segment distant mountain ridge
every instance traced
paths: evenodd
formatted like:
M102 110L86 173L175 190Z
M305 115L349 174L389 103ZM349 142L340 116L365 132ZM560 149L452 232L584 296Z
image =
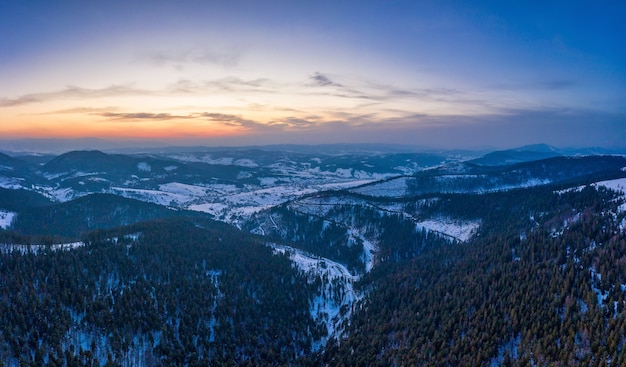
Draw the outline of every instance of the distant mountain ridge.
M480 165L489 166L499 166L540 160L554 157L565 156L598 155L626 154L626 151L614 150L599 148L562 149L545 144L534 144L511 149L494 151L486 154L478 158L470 160L469 162Z
M542 144L538 144L536 145L530 145L512 149L491 152L479 158L471 160L470 162L475 164L489 166L500 166L545 159L564 155L558 149L548 145Z

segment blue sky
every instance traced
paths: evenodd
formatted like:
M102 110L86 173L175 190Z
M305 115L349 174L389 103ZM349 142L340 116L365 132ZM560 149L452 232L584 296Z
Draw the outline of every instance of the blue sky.
M26 138L47 139L102 138L121 144L125 141L173 145L238 145L291 143L395 143L444 148L503 148L541 142L564 147L589 146L626 147L626 6L619 2L533 1L481 2L459 1L233 1L2 1L0 7L0 141Z

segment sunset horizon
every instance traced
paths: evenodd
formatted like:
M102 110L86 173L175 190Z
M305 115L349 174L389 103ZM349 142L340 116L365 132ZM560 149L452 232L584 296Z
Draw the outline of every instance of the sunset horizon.
M559 146L621 148L626 146L626 53L619 39L625 26L619 22L620 4L610 4L601 8L582 3L506 5L450 1L442 3L384 2L321 2L316 4L276 1L264 3L238 1L230 3L189 1L178 5L169 2L88 4L70 1L3 4L0 29L11 36L0 41L0 141L29 139L68 141L87 138L178 145L255 145L278 144L382 143L453 148L510 147L541 143Z

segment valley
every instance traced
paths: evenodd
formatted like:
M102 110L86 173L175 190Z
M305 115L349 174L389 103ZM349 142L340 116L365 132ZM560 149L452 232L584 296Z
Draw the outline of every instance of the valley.
M626 275L620 261L626 235L626 158L622 155L576 154L535 146L486 154L467 152L407 152L368 150L329 153L324 150L240 148L122 154L80 150L34 160L18 154L0 155L0 281L4 290L0 340L0 363L47 365L293 365L344 364L399 365L403 363L426 365L511 365L623 361L623 329ZM549 348L556 335L535 330L547 319L571 352L561 355ZM611 337L615 345L593 343ZM602 335L588 335L592 325Z

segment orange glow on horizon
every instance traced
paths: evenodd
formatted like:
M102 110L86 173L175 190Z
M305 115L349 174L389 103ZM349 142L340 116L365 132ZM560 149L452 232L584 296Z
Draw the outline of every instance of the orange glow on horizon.
M152 139L175 138L208 138L245 135L248 131L240 126L232 126L215 123L211 123L200 126L194 122L171 120L165 122L159 121L142 121L138 122L130 121L120 121L112 122L108 121L80 122L66 120L62 122L52 121L38 121L7 126L0 126L0 138L53 138L68 139L94 137L116 139Z

